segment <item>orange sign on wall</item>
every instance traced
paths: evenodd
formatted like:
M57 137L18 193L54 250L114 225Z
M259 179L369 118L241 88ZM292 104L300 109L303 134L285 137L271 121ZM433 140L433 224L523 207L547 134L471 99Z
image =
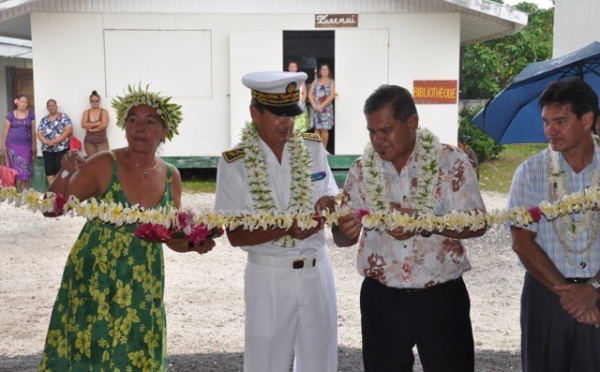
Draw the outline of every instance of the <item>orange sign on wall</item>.
M413 97L416 104L452 104L457 103L458 97L457 80L414 80Z

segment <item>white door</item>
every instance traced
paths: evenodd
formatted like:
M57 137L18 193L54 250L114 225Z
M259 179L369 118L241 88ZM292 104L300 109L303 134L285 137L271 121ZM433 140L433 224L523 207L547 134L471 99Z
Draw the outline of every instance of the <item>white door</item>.
M364 115L362 110L366 99L378 86L389 83L389 59L388 30L362 30L340 29L335 32L335 86L337 95L335 101L335 155L353 155L362 154L364 146L369 139Z
M280 30L276 31L246 31L231 31L230 36L230 138L231 142L230 147L239 142L241 129L246 122L251 120L249 109L251 98L250 90L242 84L241 79L247 73L259 71L281 71L283 63L283 34Z

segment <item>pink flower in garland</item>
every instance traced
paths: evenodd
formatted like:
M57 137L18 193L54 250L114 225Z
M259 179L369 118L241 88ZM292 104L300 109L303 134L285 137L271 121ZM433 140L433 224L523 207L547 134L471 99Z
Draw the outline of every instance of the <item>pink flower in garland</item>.
M212 229L208 229L205 224L194 225L194 215L191 211L179 212L177 217L178 225L170 230L163 225L156 225L148 223L139 225L134 233L136 237L151 242L167 242L174 238L176 239L184 238L188 240L188 244L190 248L201 243L207 239L212 239L221 236L225 231L220 227L216 227Z
M357 209L354 214L356 222L359 226L362 226L362 220L364 216L368 216L370 215L370 211L366 209Z
M535 206L530 208L529 207L528 211L532 218L535 223L536 221L536 223L540 221L542 214L541 210L539 207Z
M142 224L137 227L134 233L135 236L143 240L151 242L168 242L172 237L172 232L167 228L163 225L146 223L147 224Z
M366 215L370 215L370 214L369 210L365 209L358 209L357 213L358 213L359 220L363 220L361 219Z
M57 194L55 198L54 207L54 211L55 215L63 215L64 213L64 207L67 201L67 199L61 194Z
M316 221L318 223L315 229L321 229L323 226L323 222L321 214L320 213L318 214L314 214L311 216L312 220Z

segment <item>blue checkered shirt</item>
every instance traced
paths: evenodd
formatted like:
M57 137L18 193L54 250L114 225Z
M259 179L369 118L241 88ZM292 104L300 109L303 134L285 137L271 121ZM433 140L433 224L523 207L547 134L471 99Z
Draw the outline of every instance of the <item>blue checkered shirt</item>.
M600 269L600 236L596 238L588 257L585 253L577 254L567 253L559 241L551 220L550 222L543 215L540 221L527 226L525 228L536 233L536 241L563 275L568 278L586 277L593 277ZM546 149L522 163L515 172L510 190L507 209L522 205L529 207L538 205L541 201L550 201L548 178L547 157L550 152ZM592 177L595 169L600 167L600 156L598 147L594 141L594 155L592 163L578 173L574 172L565 160L560 152L558 157L561 167L566 173L568 194L578 191L584 191L586 187L591 186ZM569 240L569 234L564 233L566 244L570 244L571 251L582 251L586 246L590 236L590 231L586 230L576 236L574 240ZM581 220L584 216L580 213L573 213L573 220ZM599 218L600 213L595 212L594 220ZM573 264L569 263L567 255L569 255ZM586 265L578 265L583 262Z

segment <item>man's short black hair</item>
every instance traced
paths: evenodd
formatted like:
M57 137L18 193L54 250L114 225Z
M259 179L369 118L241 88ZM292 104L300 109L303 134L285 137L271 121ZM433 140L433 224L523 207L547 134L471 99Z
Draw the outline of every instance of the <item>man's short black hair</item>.
M569 78L555 81L549 84L540 97L538 102L540 108L555 104L561 106L565 104L571 104L571 111L580 119L585 114L589 112L593 112L594 124L598 114L598 97L594 90L587 83L580 79L576 78Z
M365 115L369 115L386 107L389 105L391 107L394 119L404 122L412 115L417 115L416 107L411 93L405 88L395 85L381 85L366 100L363 111Z

